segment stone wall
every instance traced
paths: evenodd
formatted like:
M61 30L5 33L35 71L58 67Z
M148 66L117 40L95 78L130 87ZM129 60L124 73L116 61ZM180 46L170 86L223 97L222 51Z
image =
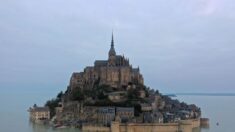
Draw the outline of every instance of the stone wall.
M193 119L192 122L192 128L195 128L200 127L200 119Z
M127 85L130 82L136 81L140 83L141 84L143 84L143 78L139 71L140 70L133 70L133 68L131 66L127 65L123 66L102 66L98 67L92 66L86 67L84 70L84 72L77 73L73 73L70 80L70 85L69 83L70 90L74 90L76 88L84 89L84 86L88 86L85 88L92 88L93 83L98 79L100 79L100 84L106 84L117 88L123 85Z
M178 123L137 123L121 124L118 122L112 122L111 129L112 132L192 132L193 128L201 127L200 126L200 120L198 119L194 119L196 120L188 120L182 121Z
M178 125L177 123L165 124L145 124L147 123L143 124L136 124L132 123L134 124L120 125L120 127L119 132L177 132L178 130Z
M82 131L85 132L111 132L110 127L100 126L90 125L86 125L82 127Z
M209 128L209 119L207 118L201 118L200 121L200 126L204 128Z

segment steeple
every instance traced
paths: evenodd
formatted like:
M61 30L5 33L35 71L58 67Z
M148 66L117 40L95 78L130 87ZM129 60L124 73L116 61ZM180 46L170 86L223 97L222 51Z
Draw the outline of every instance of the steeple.
M111 45L111 47L109 51L109 57L112 56L116 56L116 53L114 47L114 41L113 32L112 32Z
M113 37L113 33L112 31L112 35L111 44L111 48L114 48L114 41Z

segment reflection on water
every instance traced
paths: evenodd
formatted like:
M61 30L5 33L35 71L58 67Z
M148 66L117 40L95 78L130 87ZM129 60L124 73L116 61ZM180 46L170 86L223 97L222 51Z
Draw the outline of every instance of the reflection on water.
M195 128L194 127L193 132L209 132L209 128Z
M82 132L78 129L74 128L60 128L62 129L57 128L53 128L47 125L37 124L30 121L29 122L29 127L31 128L31 132Z

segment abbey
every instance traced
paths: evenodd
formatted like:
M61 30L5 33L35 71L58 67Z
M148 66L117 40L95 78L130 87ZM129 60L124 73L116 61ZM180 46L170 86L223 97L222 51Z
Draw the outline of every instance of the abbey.
M130 65L129 60L123 56L119 55L117 55L114 46L114 42L113 35L112 33L111 47L108 54L108 59L106 60L97 60L94 62L94 66L89 66L85 68L83 72L77 73L73 73L71 78L70 81L69 89L72 90L78 88L84 89L85 88L89 89L98 81L100 86L101 85L108 85L113 88L120 89L118 88L126 87L129 83L140 84L144 85L144 80L140 72L139 68L134 68Z
M148 132L152 131L167 132L173 132L177 131L188 132L192 132L192 127L198 127L200 123L199 120L201 113L200 109L195 105L188 105L172 99L169 97L161 94L158 90L152 89L144 84L144 80L139 68L133 68L128 59L121 55L117 55L114 46L114 40L112 34L111 47L108 53L108 60L97 60L94 62L94 66L85 67L83 72L73 73L66 91L58 94L56 99L48 100L45 106L50 109L50 117L55 120L55 124L67 123L71 126L80 127L84 131L103 131L122 132L131 131ZM187 119L187 122L183 121Z

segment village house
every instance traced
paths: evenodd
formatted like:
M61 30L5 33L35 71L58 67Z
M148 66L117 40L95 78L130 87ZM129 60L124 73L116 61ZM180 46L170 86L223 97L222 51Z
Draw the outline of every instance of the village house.
M116 116L120 117L122 123L123 122L127 122L131 120L132 118L133 120L134 114L134 108L132 107L116 107Z
M97 113L98 118L98 122L104 125L106 125L106 126L111 124L111 120L112 122L115 118L115 107L99 107L98 110L98 115Z
M146 92L144 90L140 90L139 93L139 94L141 98L145 98L146 96Z
M49 120L50 118L50 111L48 107L39 107L35 104L32 108L30 107L28 111L29 111L30 115L30 119L33 121L44 120Z
M127 97L125 96L127 96L127 92L125 91L120 91L116 92L112 92L108 94L108 98L113 102L118 102L125 101Z
M152 111L153 109L152 110L152 105L146 103L142 103L141 106L141 111L146 112Z

